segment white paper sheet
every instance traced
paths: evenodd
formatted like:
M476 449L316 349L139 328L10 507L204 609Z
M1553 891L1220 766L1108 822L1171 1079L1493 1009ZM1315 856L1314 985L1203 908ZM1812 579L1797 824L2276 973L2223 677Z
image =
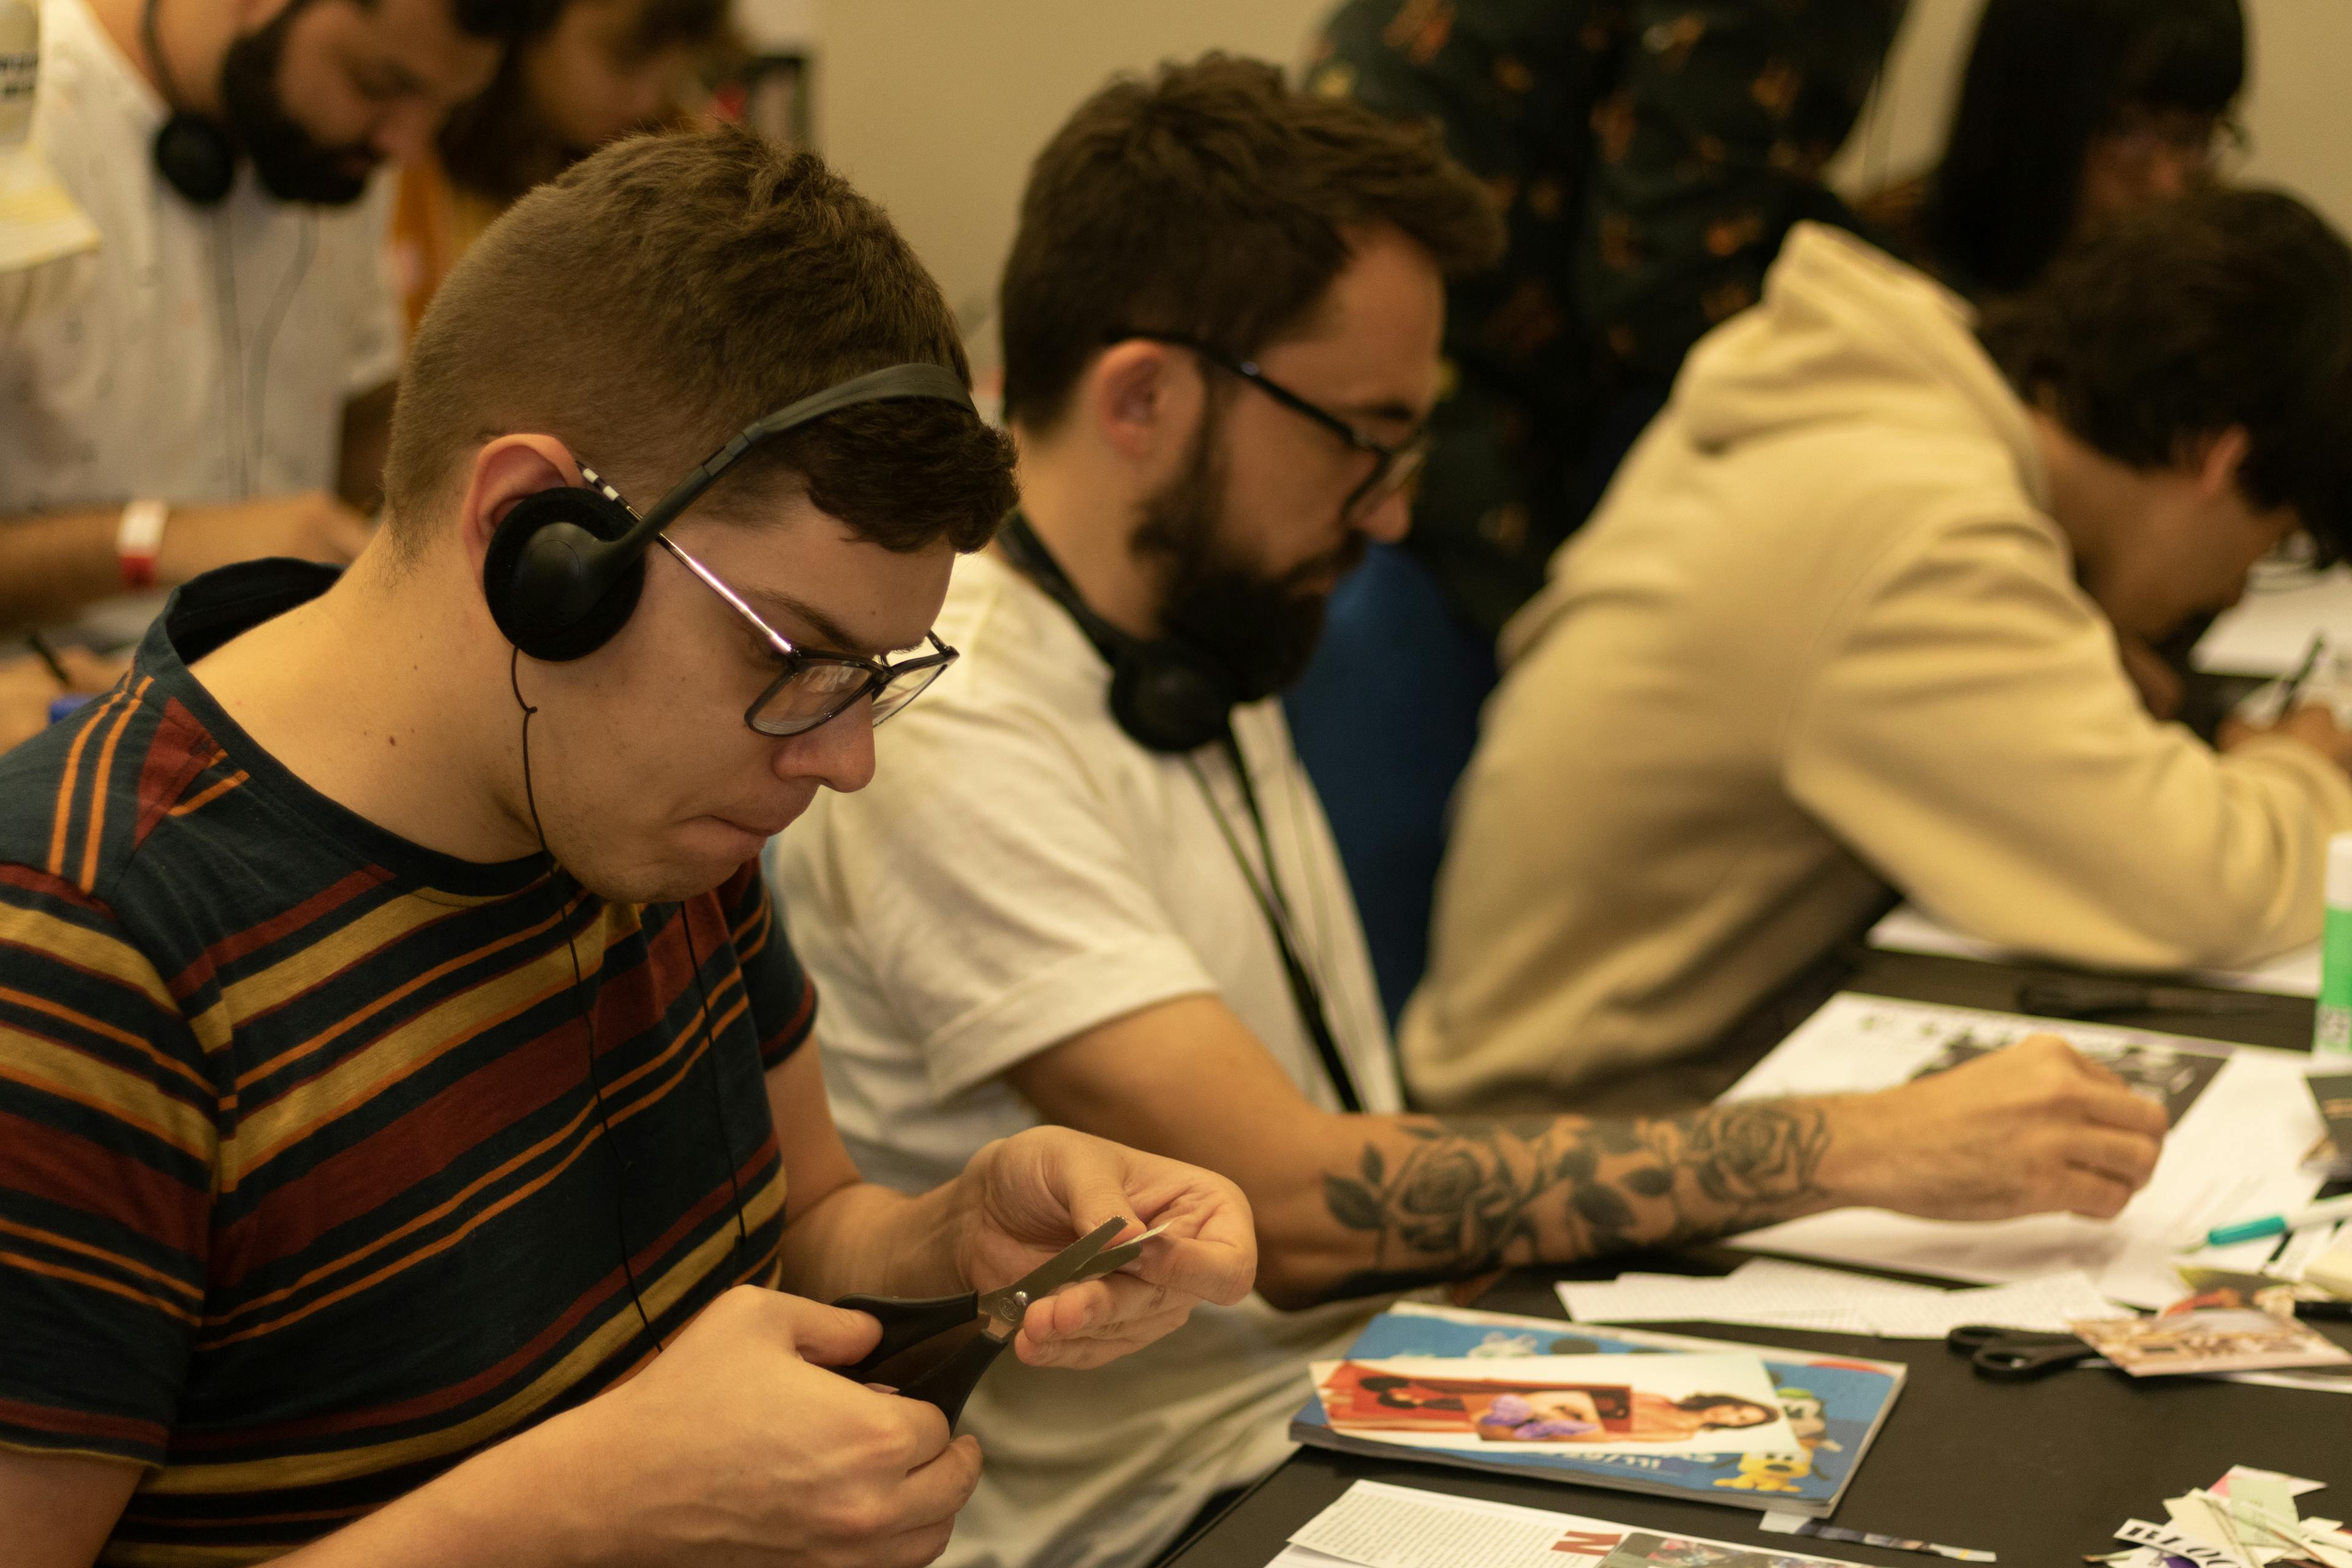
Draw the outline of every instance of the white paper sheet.
M1916 1339L1941 1339L1957 1326L1978 1324L2062 1333L2072 1321L2110 1315L2114 1306L2080 1270L2009 1285L1953 1291L1770 1258L1757 1258L1719 1279L1632 1273L1602 1284L1562 1283L1555 1287L1566 1310L1579 1321L1603 1323L1690 1321Z
M1367 1568L1560 1568L1561 1563L1598 1563L1617 1542L1614 1538L1590 1553L1555 1552L1568 1520L1563 1516L1360 1481L1291 1538L1292 1544Z
M1973 958L1991 962L2032 962L2032 956L1958 931L1908 902L1885 915L1868 933L1867 944L1877 950ZM2297 997L2317 997L2320 981L2319 946L2315 942L2248 970L2193 970L2177 978L2205 986Z
M2223 1223L2294 1209L2310 1200L2321 1184L2297 1163L2320 1131L2320 1119L2304 1081L2308 1058L2303 1053L2228 1047L2168 1036L1843 994L1832 999L1726 1095L1726 1100L1867 1091L1904 1082L1957 1041L1996 1047L2033 1033L2057 1033L2085 1047L2149 1047L2193 1054L2222 1054L2227 1059L2173 1128L2151 1180L2113 1223L2059 1214L1990 1224L1927 1220L1871 1209L1844 1209L1768 1227L1736 1239L1735 1246L1987 1283L2013 1283L2080 1269L2105 1296L2134 1307L2160 1308L2184 1294L2176 1268L2183 1263L2258 1272L2276 1246L2271 1239L2185 1253L2179 1250Z
M1330 1568L1338 1563L1362 1568L1595 1568L1629 1536L1658 1533L1604 1521L1360 1480L1290 1538L1290 1544L1267 1568ZM1822 1568L1853 1568L1852 1564L1823 1558L1674 1535L1733 1553L1769 1552L1775 1562Z
M2352 647L2352 571L2339 565L2323 573L2289 580L2259 571L2240 604L2218 616L2192 651L2191 663L2198 670L2225 674L2273 677L2290 674L2301 664L2315 635L2324 635L2337 647Z
M2284 1239L2263 1271L2283 1279L2300 1281L2305 1278L2307 1269L2341 1242L2352 1241L2352 1227L2343 1221L2333 1225L2321 1225L2293 1232Z
M2064 1332L2072 1322L2102 1316L2113 1310L2108 1301L2085 1275L2077 1270L2010 1285L1935 1293L1933 1299L1906 1303L1874 1304L1870 1310L1875 1332L1885 1337L1942 1340L1954 1329L1975 1323L2041 1332Z

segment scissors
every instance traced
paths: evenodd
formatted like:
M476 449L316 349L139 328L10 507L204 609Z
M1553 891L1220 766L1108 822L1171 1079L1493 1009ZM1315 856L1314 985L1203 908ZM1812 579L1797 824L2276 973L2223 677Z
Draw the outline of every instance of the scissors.
M1946 1342L1948 1351L1968 1356L1976 1373L1990 1380L2014 1382L2032 1381L2064 1369L2100 1361L2100 1352L2075 1335L2028 1331L1986 1325L1967 1325L1951 1330Z
M983 1373L1017 1333L1031 1305L1063 1288L1109 1275L1139 1257L1144 1244L1166 1227L1156 1227L1117 1247L1108 1245L1129 1221L1113 1217L1017 1281L995 1289L916 1300L864 1295L841 1298L834 1305L875 1316L884 1330L875 1351L854 1366L839 1370L859 1381L888 1384L903 1396L929 1402L942 1411L951 1428Z

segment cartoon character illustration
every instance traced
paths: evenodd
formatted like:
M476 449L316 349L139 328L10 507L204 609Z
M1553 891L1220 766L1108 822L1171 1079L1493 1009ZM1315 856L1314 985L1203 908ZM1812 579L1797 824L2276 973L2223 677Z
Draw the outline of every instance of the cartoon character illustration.
M1843 1452L1843 1446L1828 1437L1823 1404L1818 1396L1802 1388L1780 1387L1775 1392L1793 1429L1808 1453L1823 1448L1832 1453Z
M1791 1454L1745 1454L1738 1457L1735 1475L1716 1479L1713 1484L1719 1488L1765 1493L1798 1493L1805 1489L1798 1484L1813 1474L1812 1456L1810 1449Z

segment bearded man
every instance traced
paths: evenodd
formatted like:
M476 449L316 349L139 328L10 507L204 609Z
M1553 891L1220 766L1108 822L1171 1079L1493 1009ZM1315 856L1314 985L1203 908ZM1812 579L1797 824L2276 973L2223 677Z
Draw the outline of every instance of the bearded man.
M391 184L373 176L383 163L425 154L445 116L492 81L503 45L534 8L520 0L44 0L34 138L103 240L95 255L11 279L0 295L0 626L58 623L111 600L95 641L133 641L161 604L140 590L172 587L217 565L278 554L341 564L358 553L376 503L403 335L383 259Z
M1953 1217L2118 1209L2155 1162L2163 1116L2050 1037L1882 1095L1745 1104L1631 1121L1565 1114L1489 1123L1406 1115L1360 924L1315 791L1293 752L1276 693L1306 667L1331 591L1370 541L1400 539L1437 392L1446 277L1492 263L1502 234L1482 187L1420 130L1286 87L1276 68L1217 57L1109 87L1079 109L1034 164L1003 290L1006 405L1024 499L991 551L960 564L938 626L963 658L878 738L876 778L857 795L824 795L770 854L794 945L826 991L824 1075L835 1120L867 1178L910 1192L937 1184L990 1140L1048 1122L1097 1132L1223 1173L1247 1192L1257 1225L1260 1296L1197 1311L1185 1330L1083 1382L1021 1366L990 1381L965 1412L990 1459L944 1561L961 1565L1149 1563L1196 1515L1281 1461L1307 1360L1338 1355L1387 1289L1727 1231L1850 1203Z

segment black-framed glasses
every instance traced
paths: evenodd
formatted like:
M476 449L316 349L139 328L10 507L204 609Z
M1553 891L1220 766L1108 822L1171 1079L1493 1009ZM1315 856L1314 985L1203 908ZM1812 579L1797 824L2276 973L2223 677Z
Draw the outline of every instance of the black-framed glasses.
M1432 439L1426 428L1418 429L1402 442L1388 445L1365 435L1350 422L1286 387L1265 374L1254 361L1243 360L1183 334L1121 330L1109 335L1109 341L1140 340L1181 347L1251 384L1276 402L1327 429L1354 449L1375 458L1371 473L1350 494L1340 510L1343 521L1353 523L1414 483L1428 458Z
M772 737L789 737L814 730L871 696L871 722L877 726L907 706L954 662L960 654L932 633L925 634L932 651L887 663L851 655L804 650L769 626L737 593L663 532L656 535L655 542L754 628L784 663L783 669L745 710L744 721L755 732Z

